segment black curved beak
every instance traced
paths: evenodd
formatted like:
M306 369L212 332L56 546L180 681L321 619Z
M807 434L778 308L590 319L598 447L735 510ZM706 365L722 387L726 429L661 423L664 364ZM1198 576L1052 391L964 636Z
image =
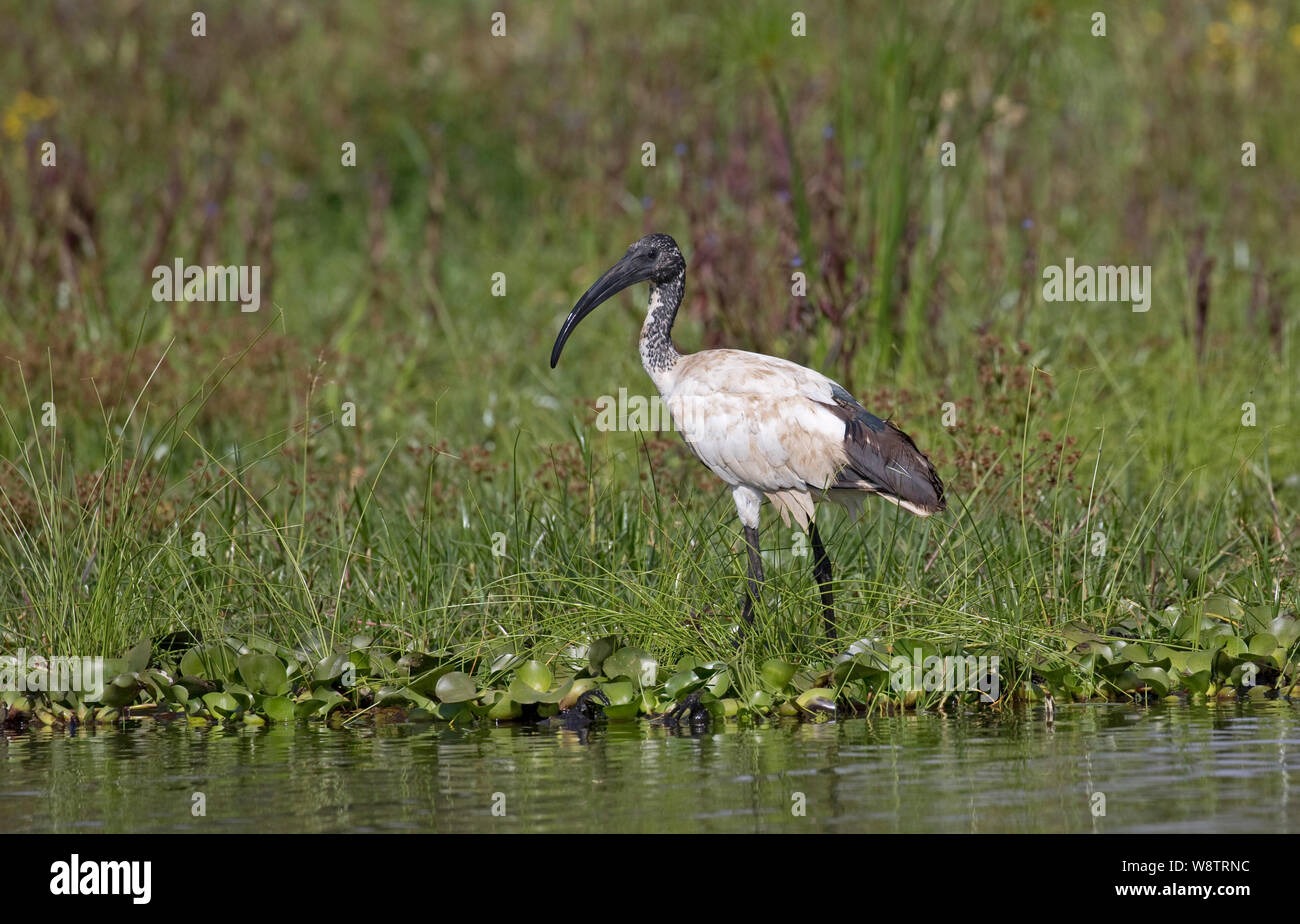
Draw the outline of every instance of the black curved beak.
M578 324L599 305L623 289L640 282L649 280L653 274L653 265L629 254L612 267L593 284L578 301L566 319L558 335L553 348L550 361L551 368L555 368L567 339Z

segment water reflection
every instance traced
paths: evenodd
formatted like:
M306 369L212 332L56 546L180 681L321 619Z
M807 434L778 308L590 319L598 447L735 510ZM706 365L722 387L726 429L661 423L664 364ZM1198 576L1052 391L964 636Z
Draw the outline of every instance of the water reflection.
M316 726L223 729L151 724L65 733L38 729L0 735L0 831L33 831L755 831L993 832L1006 831L1188 832L1300 830L1300 818L1290 797L1291 776L1300 770L1300 706L1279 702L1188 707L1060 706L1051 725L1040 714L869 717L819 725L722 726L699 734L633 722L576 730L547 727L438 728L425 724L388 724L343 731ZM196 791L206 798L206 816L192 814Z

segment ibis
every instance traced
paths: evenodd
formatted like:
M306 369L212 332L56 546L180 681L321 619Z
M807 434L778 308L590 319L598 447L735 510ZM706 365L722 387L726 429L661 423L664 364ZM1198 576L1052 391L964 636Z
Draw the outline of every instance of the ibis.
M763 576L759 547L760 507L767 498L788 526L793 522L808 535L827 637L835 638L831 563L815 523L816 503L827 498L858 513L863 498L874 494L922 518L945 509L944 488L936 469L903 430L866 410L845 388L826 376L784 359L730 348L683 354L675 348L670 334L685 291L686 261L672 236L655 233L641 238L579 298L558 332L549 363L554 368L569 337L580 322L617 292L644 281L650 283L648 307L639 342L642 364L672 414L673 421L692 453L730 488L747 543L748 569L742 608L743 621L751 626Z

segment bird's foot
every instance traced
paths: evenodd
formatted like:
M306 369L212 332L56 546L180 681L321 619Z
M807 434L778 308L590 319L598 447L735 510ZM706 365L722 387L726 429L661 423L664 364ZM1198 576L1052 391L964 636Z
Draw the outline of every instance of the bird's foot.
M665 714L664 719L664 725L670 727L676 727L680 725L684 716L692 727L700 727L708 724L711 717L707 708L701 701L701 695L698 691L690 694Z

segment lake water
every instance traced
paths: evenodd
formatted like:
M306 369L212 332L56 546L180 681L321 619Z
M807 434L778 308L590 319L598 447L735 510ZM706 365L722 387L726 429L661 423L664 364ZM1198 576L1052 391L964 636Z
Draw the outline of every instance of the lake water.
M1099 705L1060 707L1051 725L1037 711L1002 717L918 715L753 727L723 724L698 735L637 723L597 725L589 732L519 726L455 729L416 722L340 730L311 725L225 729L147 722L123 729L0 732L0 831L209 832L521 831L714 832L1300 832L1300 733L1300 704L1278 703L1151 707ZM203 792L206 815L194 816L195 792Z

